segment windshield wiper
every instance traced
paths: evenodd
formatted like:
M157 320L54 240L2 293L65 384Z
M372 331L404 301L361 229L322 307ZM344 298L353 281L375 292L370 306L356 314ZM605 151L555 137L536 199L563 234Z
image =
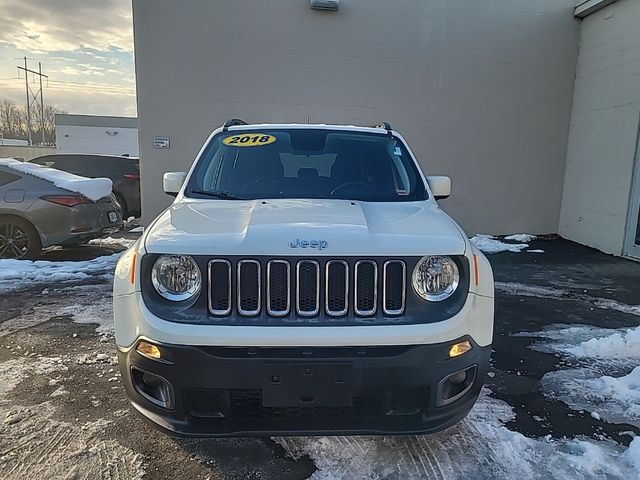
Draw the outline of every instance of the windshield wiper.
M235 196L223 191L206 191L195 189L190 189L190 192L193 193L221 199L226 200L242 200L242 198Z

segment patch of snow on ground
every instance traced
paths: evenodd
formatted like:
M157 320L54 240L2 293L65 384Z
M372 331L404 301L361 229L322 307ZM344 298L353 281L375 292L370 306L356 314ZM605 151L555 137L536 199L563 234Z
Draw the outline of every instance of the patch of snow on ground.
M512 334L512 336L519 337L541 338L553 341L549 343L542 343L534 344L535 350L542 351L548 353L554 353L560 350L565 350L569 346L574 346L598 336L602 337L610 335L612 330L607 328L603 328L587 325L551 324L542 330L533 332L523 332ZM538 348L544 345L550 347L540 350Z
M530 285L513 282L494 282L495 290L509 295L553 299L566 299L592 303L595 307L608 310L613 310L637 316L640 316L640 305L631 305L622 303L616 300L590 296L585 293L577 293L566 290L553 287Z
M538 238L534 235L528 234L513 234L515 235L510 235L505 237L504 236L505 240L515 241L523 243L527 243L532 241Z
M137 240L136 239L118 238L109 237L105 238L101 238L92 240L88 242L89 245L102 246L121 246L127 248L131 247Z
M540 249L531 249L533 250L528 250L525 252L530 253L542 254L547 253L544 250Z
M565 290L552 287L522 284L513 282L495 282L494 286L497 291L505 293L509 295L556 299L561 299L569 294L569 292Z
M519 253L523 250L529 247L529 245L525 243L517 244L511 244L503 242L489 235L479 234L470 239L473 244L481 251L488 254L493 254L507 251L512 252Z
M50 284L57 285L62 283L86 280L92 277L107 279L111 278L117 262L121 254L117 253L112 255L99 257L91 260L78 262L62 261L33 261L4 259L0 260L0 294L39 284Z
M592 417L613 423L628 424L640 427L640 367L636 367L631 373L616 378L608 375L602 375L602 370L587 367L556 371L548 373L542 378L541 383L547 396L564 402L571 408L575 410L584 410L592 412Z
M131 233L143 233L144 231L144 227L140 226L135 228L134 228L128 231Z
M579 359L600 360L609 360L622 365L629 365L628 360L640 360L640 327L629 329L613 330L584 325L565 326L561 325L552 325L540 332L521 332L513 336L543 338L547 340L535 343L530 348L547 353L558 353L572 356Z
M546 341L532 344L532 349L562 356L571 368L548 372L541 380L544 393L551 398L565 402L571 409L597 412L598 417L609 422L630 424L640 427L640 341L640 327L629 329L613 330L581 325L571 326L554 325L540 332L518 334L518 336L546 338Z
M599 299L594 303L598 308L616 310L625 313L631 314L636 316L640 316L640 305L630 305L621 303L614 300L608 299Z
M111 291L101 291L105 289L88 288L82 295L76 297L77 303L62 308L57 311L57 315L65 315L72 316L75 323L84 324L97 324L96 332L104 338L107 338L113 335L114 331Z
M511 479L515 476L528 479L588 479L597 478L618 479L637 478L640 474L640 438L635 439L626 451L612 442L593 442L582 439L571 440L533 439L508 429L503 425L514 417L513 411L506 403L489 397L485 390L467 419L443 432L431 435L355 437L297 437L275 438L290 457L297 458L307 455L314 461L318 469L311 478L317 480L361 478L366 479L384 479L391 478L414 479L430 478L445 479Z
M113 185L111 180L107 178L88 178L79 176L53 168L45 167L34 163L22 162L12 159L0 159L0 165L10 168L17 171L31 175L35 177L43 179L52 183L58 187L70 191L80 193L91 200L96 201L107 196L111 195Z
M11 390L17 385L26 377L26 373L24 370L25 359L21 358L19 359L14 359L6 361L1 364L3 368L0 368L0 397Z
M7 408L0 403L0 471L3 479L11 480L43 478L58 479L86 479L133 480L145 478L145 463L141 455L113 440L102 440L103 432L108 422L102 419L93 422L81 423L77 420L71 423L59 421L56 417L56 410L52 402L46 402L31 406L14 406Z

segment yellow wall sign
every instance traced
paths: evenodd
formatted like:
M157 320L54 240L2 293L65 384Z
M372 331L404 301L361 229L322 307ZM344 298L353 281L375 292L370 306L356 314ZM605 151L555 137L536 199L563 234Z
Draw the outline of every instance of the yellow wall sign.
M245 133L226 137L222 142L224 145L236 147L253 147L269 145L277 141L275 136L259 133Z

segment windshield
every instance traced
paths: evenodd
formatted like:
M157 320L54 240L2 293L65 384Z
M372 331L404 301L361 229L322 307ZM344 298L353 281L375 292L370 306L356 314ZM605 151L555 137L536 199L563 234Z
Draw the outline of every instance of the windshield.
M257 131L237 132L225 132L214 137L206 148L196 166L185 191L186 196L200 198L212 197L226 199L269 199L280 198L339 199L384 202L425 200L427 195L424 183L410 155L402 141L389 135L314 129L265 129Z

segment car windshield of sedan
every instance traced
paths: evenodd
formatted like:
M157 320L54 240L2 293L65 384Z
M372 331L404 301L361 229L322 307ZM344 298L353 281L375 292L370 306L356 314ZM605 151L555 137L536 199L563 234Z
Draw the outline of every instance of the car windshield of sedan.
M196 166L185 191L185 196L197 198L239 199L243 200L289 198L318 199L339 199L380 202L416 201L428 199L424 183L412 158L401 140L386 134L332 130L291 128L277 130L266 128L258 130L224 132L215 136L206 147Z

